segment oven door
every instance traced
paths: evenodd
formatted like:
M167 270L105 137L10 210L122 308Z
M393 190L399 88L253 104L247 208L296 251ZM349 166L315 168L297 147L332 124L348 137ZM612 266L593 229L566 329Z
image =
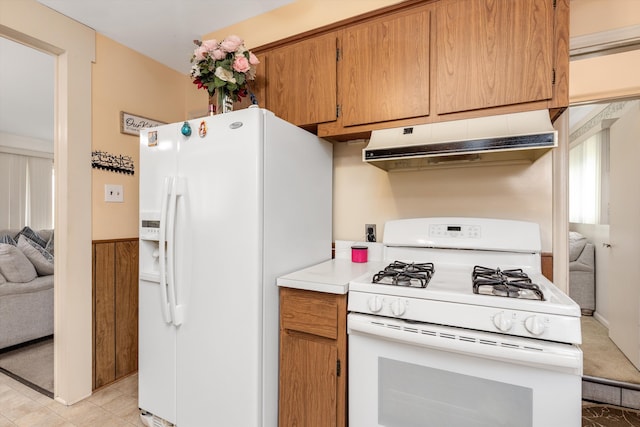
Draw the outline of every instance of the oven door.
M577 346L434 325L410 323L402 320L354 313L348 314L349 347L349 427L385 426L390 427L471 427L475 426L500 427L546 427L550 426L579 427L581 423L581 392L582 352Z

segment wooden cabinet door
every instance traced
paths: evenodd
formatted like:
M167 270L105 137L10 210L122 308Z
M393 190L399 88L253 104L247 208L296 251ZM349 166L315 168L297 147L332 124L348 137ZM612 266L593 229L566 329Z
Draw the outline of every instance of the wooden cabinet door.
M320 427L335 427L337 420L337 383L336 372L337 350L335 343L329 340L294 333L282 332L281 337L280 352L281 350L280 370L287 375L280 375L279 420L279 426Z
M341 39L341 51L339 63L339 86L343 127L429 115L429 72L430 18L431 4L419 8L386 16L344 29Z
M552 95L553 69L554 11L553 0L443 0L437 4L436 21L436 69L437 113L441 114L551 99Z
M337 39L335 33L330 33L269 51L266 65L267 73L266 101L267 108L283 119L300 126L309 125L336 120L337 97L336 74L336 49Z
M347 296L298 289L280 288L280 355L279 378L279 426L284 427L294 426L305 427L344 427L346 423L347 407L346 396L347 346L346 319L347 313Z

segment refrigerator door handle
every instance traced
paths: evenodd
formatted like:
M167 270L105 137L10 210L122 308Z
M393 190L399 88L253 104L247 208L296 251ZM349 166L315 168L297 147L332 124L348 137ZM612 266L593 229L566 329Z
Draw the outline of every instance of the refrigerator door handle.
M177 198L179 194L178 187L179 177L174 177L171 184L171 188L169 197L168 220L168 227L169 232L167 238L167 260L168 264L167 268L168 278L167 282L168 284L169 304L172 321L175 326L179 326L182 322L182 317L180 308L177 303L175 276L175 223L177 207Z
M161 203L161 210L159 240L159 262L160 278L161 310L163 316L166 323L171 323L172 321L167 295L166 245L167 205L169 194L173 179L172 177L166 177L163 185Z

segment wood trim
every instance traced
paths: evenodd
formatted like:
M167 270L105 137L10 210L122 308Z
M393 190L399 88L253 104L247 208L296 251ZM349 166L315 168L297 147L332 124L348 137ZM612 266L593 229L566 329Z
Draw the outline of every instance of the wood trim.
M138 241L140 237L130 237L128 238L107 239L93 240L92 241L93 245L101 243L108 243L123 242L127 242Z
M541 253L541 267L542 273L548 280L553 281L553 253Z
M569 0L556 0L555 22L554 33L554 45L555 49L554 53L555 73L555 83L553 86L553 93L552 100L549 102L548 109L557 108L562 109L556 115L556 119L569 104L569 61L570 43Z

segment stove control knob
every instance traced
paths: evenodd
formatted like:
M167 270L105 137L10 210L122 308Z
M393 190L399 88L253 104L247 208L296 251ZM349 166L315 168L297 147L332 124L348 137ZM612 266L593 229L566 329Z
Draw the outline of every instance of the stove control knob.
M399 299L397 299L392 302L390 307L391 307L392 314L397 317L402 315L404 314L406 310L406 306L405 302Z
M382 308L383 304L382 303L382 298L378 296L372 296L368 301L368 306L371 312L375 313L379 312Z
M527 330L533 335L538 336L542 334L545 331L546 327L544 320L537 316L533 315L527 318L526 318L524 323Z
M507 314L503 312L501 312L496 314L493 318L493 322L497 329L498 329L503 332L506 332L510 330L513 324L511 318L509 318Z

